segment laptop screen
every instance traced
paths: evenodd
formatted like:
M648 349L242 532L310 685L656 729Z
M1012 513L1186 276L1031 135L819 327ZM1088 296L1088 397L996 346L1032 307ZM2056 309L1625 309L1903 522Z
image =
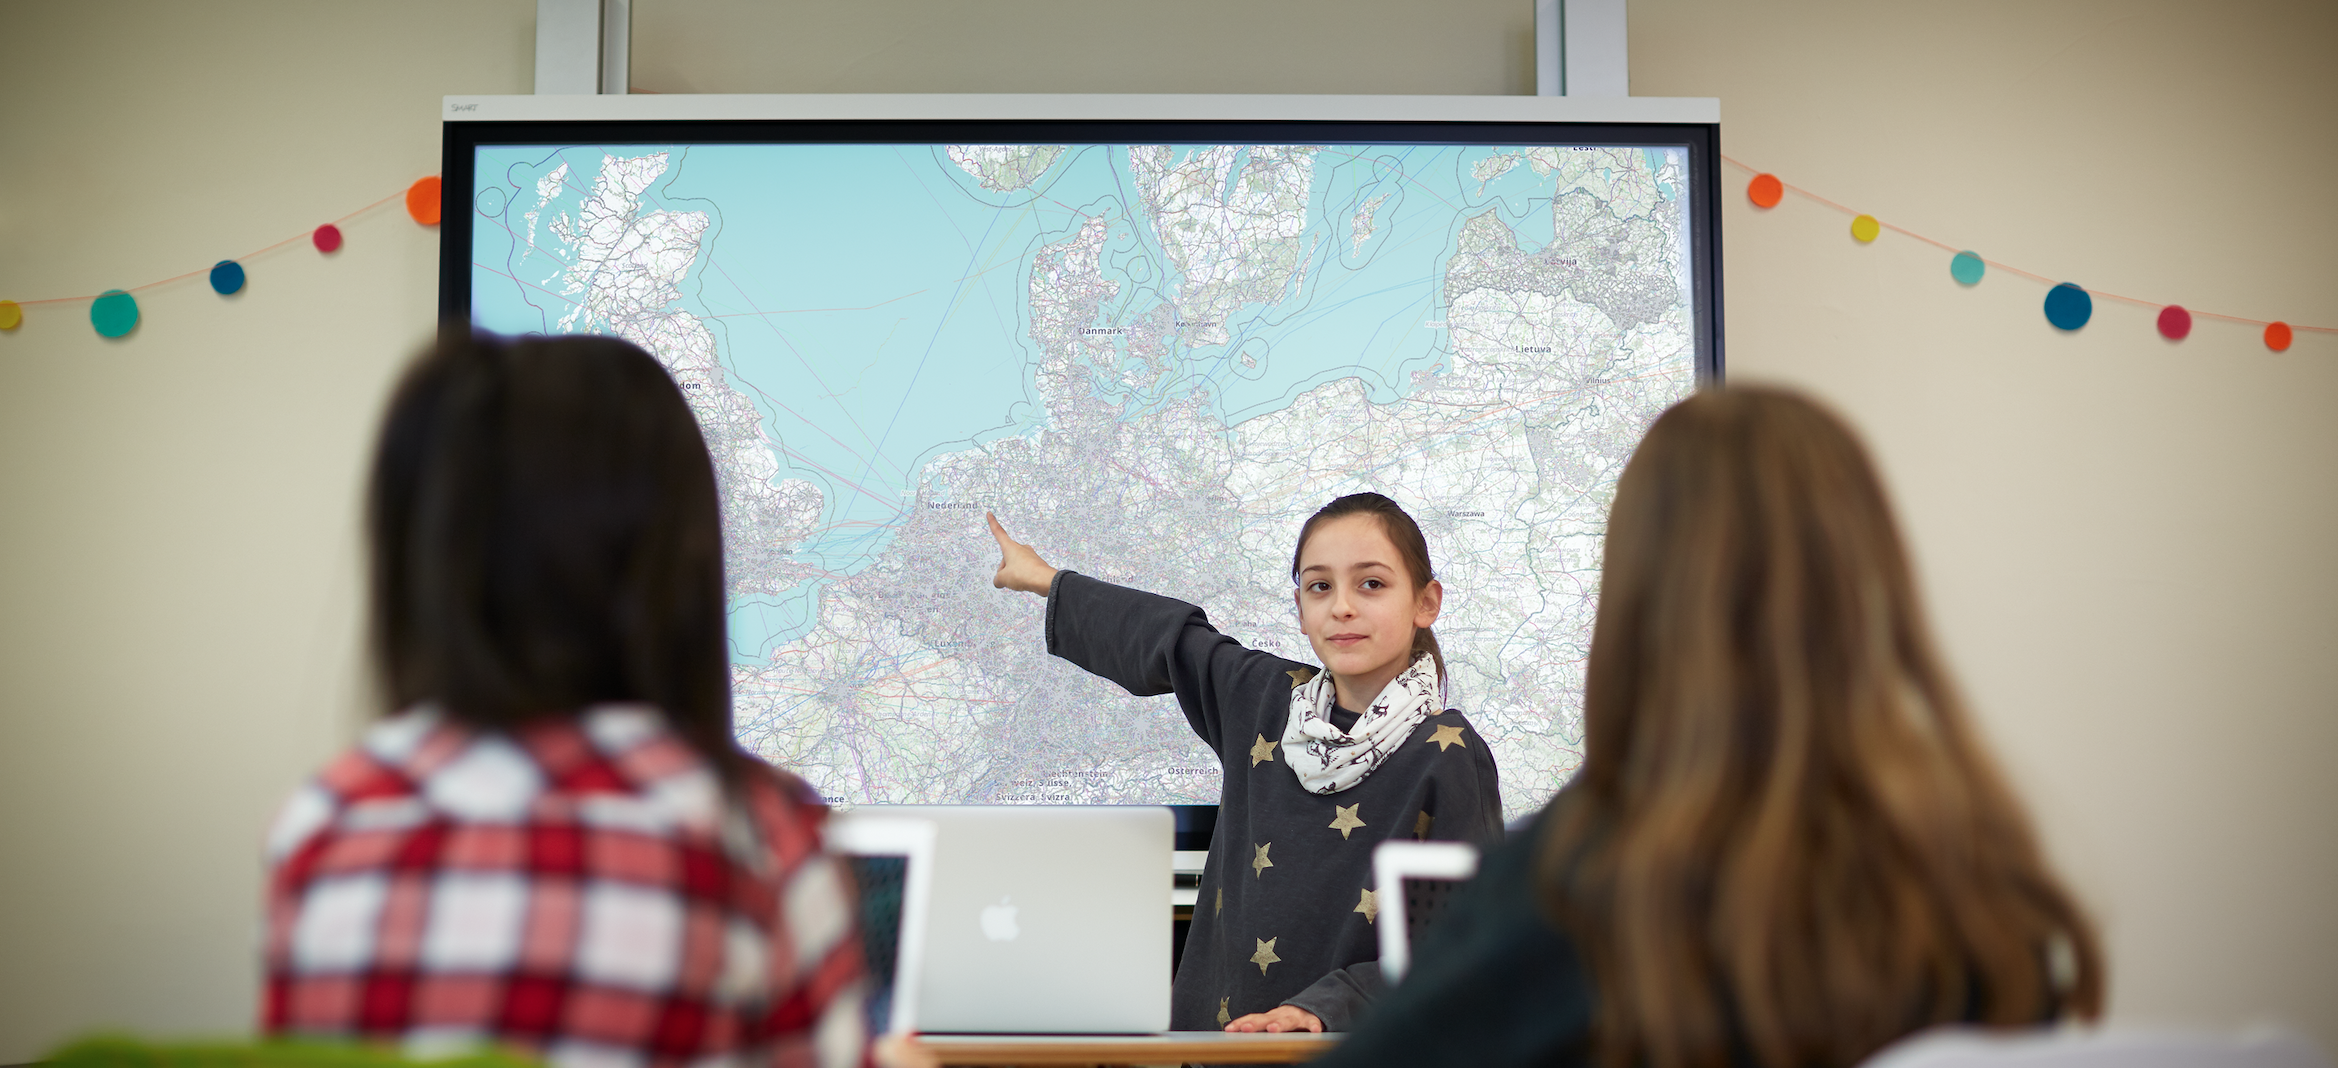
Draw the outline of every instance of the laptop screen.
M908 857L897 855L860 855L843 857L850 868L857 892L859 929L870 988L866 1008L869 1035L885 1034L889 1029L898 968Z

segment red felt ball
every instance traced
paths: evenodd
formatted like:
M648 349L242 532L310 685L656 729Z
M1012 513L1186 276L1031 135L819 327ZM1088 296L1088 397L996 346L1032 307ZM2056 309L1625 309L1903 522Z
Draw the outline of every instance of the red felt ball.
M314 245L320 252L329 253L336 251L342 246L343 240L340 230L334 224L326 224L317 228L312 235Z
M2177 305L2170 305L2163 308L2158 317L2157 324L2158 332L2164 337L2171 340L2182 340L2187 337L2192 326L2192 317L2186 309Z
M2293 338L2292 330L2286 323L2277 321L2267 325L2263 335L2266 346L2276 352L2286 351L2291 345Z
M1748 197L1757 207L1768 208L1776 206L1782 199L1783 190L1781 181L1774 174L1764 173L1755 176L1748 185Z

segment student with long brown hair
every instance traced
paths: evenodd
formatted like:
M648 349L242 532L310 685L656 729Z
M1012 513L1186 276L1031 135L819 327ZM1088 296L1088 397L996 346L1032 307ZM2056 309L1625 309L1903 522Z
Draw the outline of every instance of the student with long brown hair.
M1607 536L1603 586L1585 689L1585 759L1577 776L1528 827L1486 858L1479 876L1424 939L1414 968L1324 1066L1588 1064L1658 1068L1848 1066L1920 1028L1947 1021L2010 1026L2099 1013L2104 973L2091 924L2045 863L2022 808L1989 757L1936 653L1885 493L1864 451L1844 425L1813 402L1780 389L1705 390L1659 417L1622 475Z

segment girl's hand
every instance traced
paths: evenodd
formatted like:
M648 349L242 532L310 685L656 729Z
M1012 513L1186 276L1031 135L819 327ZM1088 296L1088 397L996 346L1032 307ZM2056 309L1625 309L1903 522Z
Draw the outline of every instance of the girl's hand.
M1045 562L1030 546L1011 539L993 514L986 513L990 529L1000 548L1002 559L993 581L994 587L1019 590L1045 596L1049 591L1057 570Z
M872 1044L871 1059L878 1068L941 1068L938 1058L913 1035L885 1035L875 1039Z
M1265 1013L1254 1013L1234 1019L1223 1028L1228 1032L1268 1032L1273 1033L1305 1031L1319 1033L1324 1030L1322 1021L1314 1014L1287 1004L1277 1007Z

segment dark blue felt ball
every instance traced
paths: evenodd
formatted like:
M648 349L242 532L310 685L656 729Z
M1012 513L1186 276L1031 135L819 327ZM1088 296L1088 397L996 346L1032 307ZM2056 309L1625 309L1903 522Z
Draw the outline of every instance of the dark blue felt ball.
M2071 283L2062 283L2053 287L2046 296L2044 303L2045 316L2054 327L2067 331L2076 331L2085 325L2091 317L2092 307L2091 297L2083 288Z

